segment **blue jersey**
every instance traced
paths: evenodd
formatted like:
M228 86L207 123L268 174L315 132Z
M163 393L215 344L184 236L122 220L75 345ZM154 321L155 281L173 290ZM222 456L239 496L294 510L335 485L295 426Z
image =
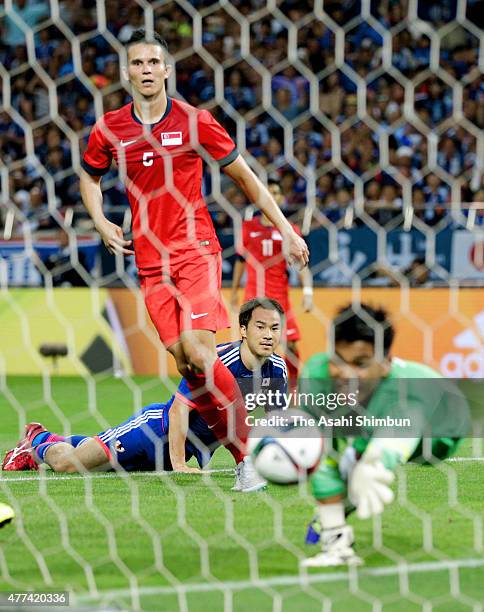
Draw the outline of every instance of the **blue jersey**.
M109 447L114 461L127 471L141 471L168 470L172 469L169 453L168 435L169 421L169 411L173 402L174 396L166 403L154 403L144 407L137 413L119 425L100 433L97 437ZM189 429L185 446L185 461L195 456L200 466L205 466L220 443L201 416L195 411L191 411L189 417Z
M218 345L217 350L218 356L222 362L231 372L236 379L250 378L255 378L259 377L269 379L287 380L287 368L284 359L278 355L274 354L269 356L262 366L260 372L254 377L254 373L245 366L241 358L240 351L242 340L237 342L227 343Z

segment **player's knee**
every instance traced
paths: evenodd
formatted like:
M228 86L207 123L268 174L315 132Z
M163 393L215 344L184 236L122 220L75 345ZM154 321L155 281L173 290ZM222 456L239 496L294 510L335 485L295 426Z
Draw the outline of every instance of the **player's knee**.
M186 377L190 375L190 371L191 372L189 363L185 359L181 360L176 360L177 369L179 373L182 377Z
M217 359L217 355L213 333L202 330L197 331L199 332L184 333L181 338L183 353L191 370L200 373L207 374Z
M202 355L196 352L195 352L188 357L188 365L190 370L199 373L204 373L206 369L205 361Z
M206 373L213 364L216 358L204 345L191 344L187 346L187 348L185 352L188 365L191 371L195 371L198 373Z
M190 366L182 346L181 342L178 342L168 347L168 351L172 354L176 362L177 369L181 376L185 377L190 374Z
M50 463L51 468L56 472L69 473L73 473L77 472L77 471L70 458L65 456L61 456L54 458Z

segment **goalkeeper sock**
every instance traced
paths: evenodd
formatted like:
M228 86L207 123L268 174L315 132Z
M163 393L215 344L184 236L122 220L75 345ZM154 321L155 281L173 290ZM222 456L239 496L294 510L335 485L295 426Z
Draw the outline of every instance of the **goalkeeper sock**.
M343 501L326 504L318 504L318 514L322 530L328 530L345 526L345 510Z

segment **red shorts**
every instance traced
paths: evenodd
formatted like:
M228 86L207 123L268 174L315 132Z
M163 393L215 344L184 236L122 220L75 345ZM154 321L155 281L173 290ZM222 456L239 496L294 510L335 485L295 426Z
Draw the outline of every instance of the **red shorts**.
M215 254L203 254L171 266L169 276L159 272L147 274L140 273L140 280L146 306L151 319L164 345L168 348L179 340L181 332L194 329L216 331L230 326L229 319L221 295L222 262L220 253Z

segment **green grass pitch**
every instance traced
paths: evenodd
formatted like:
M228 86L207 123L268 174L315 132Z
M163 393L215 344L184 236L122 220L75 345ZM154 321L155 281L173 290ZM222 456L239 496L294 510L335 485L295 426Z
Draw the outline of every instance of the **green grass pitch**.
M426 600L438 611L470 610L483 599L484 569L482 534L484 463L479 461L447 462L437 469L409 464L399 471L396 484L397 500L376 523L349 519L355 530L359 554L365 559L364 570L311 570L307 582L300 583L297 558L318 552L304 543L306 526L314 510L306 488L271 486L266 494L236 495L230 491L234 478L231 472L220 472L208 476L135 474L127 478L113 474L84 478L47 474L41 481L35 473L2 473L0 480L0 500L15 507L17 519L0 531L0 592L30 588L40 591L68 589L75 594L77 605L97 609L101 604L122 609L207 611L227 609L256 612L275 609L309 611L316 610L355 611L375 609L405 611L421 610ZM17 378L4 379L0 392L0 449L2 454L16 443L22 422L40 421L53 430L61 430L68 423L73 433L95 434L108 424L115 425L144 404L168 398L168 390L155 379L137 378L131 383L110 378L97 379L94 385L77 378ZM223 449L216 452L211 468L233 468L231 457ZM470 440L460 449L459 456L471 456ZM397 568L402 561L409 563L409 574ZM458 561L458 570L449 568L449 561Z

